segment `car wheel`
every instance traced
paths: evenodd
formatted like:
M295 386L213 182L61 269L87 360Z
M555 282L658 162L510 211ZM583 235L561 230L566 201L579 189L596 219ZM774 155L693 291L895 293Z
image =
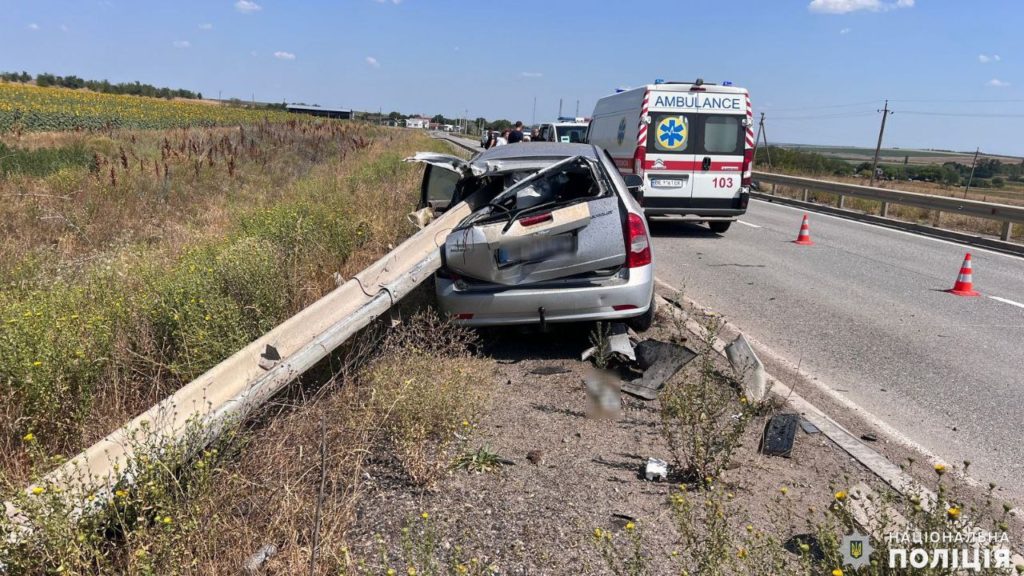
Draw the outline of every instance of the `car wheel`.
M732 221L712 221L707 223L711 231L717 234L723 234L730 228Z
M645 332L651 327L655 319L657 304L657 299L653 294L650 305L645 313L639 316L627 320L626 322L628 326L637 332Z

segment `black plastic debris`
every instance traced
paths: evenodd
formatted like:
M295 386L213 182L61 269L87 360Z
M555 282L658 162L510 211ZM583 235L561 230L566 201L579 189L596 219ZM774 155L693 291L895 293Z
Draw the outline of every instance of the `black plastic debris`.
M796 430L800 419L798 414L787 413L773 416L766 424L761 444L761 452L766 455L790 457L795 439Z
M654 400L666 381L696 357L696 353L685 347L672 343L649 339L638 343L635 348L636 364L643 372L643 376L622 384L622 391L647 400Z
M570 369L558 366L546 365L531 369L529 373L536 375L551 375L562 374L571 372Z
M801 557L806 556L817 562L823 561L826 557L817 538L811 534L797 534L788 539L784 544L784 549L793 554Z

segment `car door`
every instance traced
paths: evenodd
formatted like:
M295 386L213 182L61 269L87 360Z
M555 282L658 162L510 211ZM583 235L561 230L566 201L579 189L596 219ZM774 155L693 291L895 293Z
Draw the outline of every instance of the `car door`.
M687 206L693 191L693 174L695 158L694 152L697 148L696 122L698 115L689 112L673 111L657 112L650 113L651 122L648 126L645 172L648 184L645 189L644 198L650 200L652 206L669 206L678 207Z
M733 206L731 200L739 194L741 186L745 136L744 116L733 114L698 114L699 132L698 144L695 150L695 159L692 196L695 206L714 208L728 208Z
M420 201L419 208L430 207L436 212L444 212L449 206L456 190L456 186L460 179L476 172L469 161L456 156L436 153L429 153L423 152L404 160L408 162L413 162L425 164L424 174L421 182Z

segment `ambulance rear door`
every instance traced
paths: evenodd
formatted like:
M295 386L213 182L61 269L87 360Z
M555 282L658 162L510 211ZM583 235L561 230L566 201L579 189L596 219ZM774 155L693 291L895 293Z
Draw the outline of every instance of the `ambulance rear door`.
M692 194L694 208L734 208L732 200L740 194L745 147L746 119L743 94L701 94L702 102L718 103L718 106L704 106L697 112L694 127L698 135L693 149L694 155L693 185ZM721 105L725 100L729 106Z
M652 109L649 114L646 154L644 161L645 175L648 181L644 193L645 205L654 208L680 208L688 205L693 191L693 167L697 142L693 131L695 114L687 111L677 110L668 111ZM657 102L656 95L651 94L651 102Z

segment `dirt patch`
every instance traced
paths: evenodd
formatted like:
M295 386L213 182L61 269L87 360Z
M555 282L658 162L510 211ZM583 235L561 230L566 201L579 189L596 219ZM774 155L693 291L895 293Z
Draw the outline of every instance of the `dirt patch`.
M594 539L595 528L621 534L629 521L643 534L641 545L650 573L679 573L671 554L680 547L669 498L680 489L676 483L643 481L642 468L649 456L670 460L670 452L661 434L659 401L647 402L624 396L621 414L611 419L590 418L583 380L585 366L578 356L589 344L587 327L554 327L549 334L486 333L484 350L494 356L492 408L477 425L468 449L484 446L511 462L496 473L479 475L455 470L432 489L414 492L379 478L371 468L350 540L354 558L381 558L381 549L389 549L388 558L402 558L400 541L428 525L442 563L454 565L475 559L509 574L548 573L610 573ZM825 508L834 498L826 478L848 486L858 482L877 483L875 478L824 436L799 431L791 458L765 457L757 451L767 415L751 420L729 467L714 483L730 494L744 517L734 525L752 524L783 539L806 530L807 510ZM673 327L664 319L644 337L672 338ZM693 362L674 377L686 381L697 377Z

